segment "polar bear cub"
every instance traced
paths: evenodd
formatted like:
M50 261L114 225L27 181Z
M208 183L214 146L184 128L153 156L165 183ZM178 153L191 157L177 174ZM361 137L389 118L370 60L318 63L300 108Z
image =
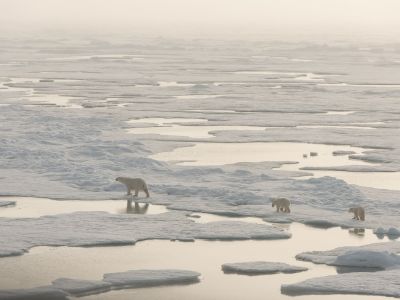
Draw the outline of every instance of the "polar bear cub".
M131 190L134 190L135 192L135 196L138 196L139 191L141 190L145 192L147 197L151 196L149 194L148 188L146 183L143 179L139 178L119 177L117 177L116 180L117 181L123 184L127 187L127 195L131 195Z
M291 212L289 206L290 206L290 202L288 199L284 198L276 198L272 200L272 207L277 207L277 212L282 211L288 213L290 213Z
M349 208L348 212L354 213L354 215L353 219L358 220L364 221L365 219L365 211L363 207L352 207L350 208Z

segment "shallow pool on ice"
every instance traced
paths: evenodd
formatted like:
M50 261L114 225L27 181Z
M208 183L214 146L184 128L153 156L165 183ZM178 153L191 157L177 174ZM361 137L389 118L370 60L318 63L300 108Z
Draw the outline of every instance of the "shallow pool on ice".
M217 131L250 130L250 131L254 130L259 131L265 130L265 127L249 126L205 126L195 125L191 126L175 125L168 125L170 126L159 127L155 127L133 128L128 130L129 133L136 134L153 134L173 136L182 136L194 138L211 138L216 136L209 132Z
M188 166L217 165L232 164L240 162L257 162L268 161L291 162L300 162L296 165L296 169L308 166L320 166L318 167L329 166L358 165L371 165L365 162L356 160L349 160L348 155L340 156L334 156L331 152L339 150L353 151L360 155L365 149L356 147L332 145L302 143L280 142L254 142L252 143L197 143L193 146L178 148L170 152L159 153L151 156L154 159L164 161L185 161L178 164ZM317 156L309 156L311 152L316 152ZM302 156L307 153L307 158Z
M0 217L13 218L36 218L47 215L53 215L67 213L88 211L102 211L117 214L159 214L169 211L165 206L152 204L147 206L143 202L138 206L134 203L128 204L127 200L103 200L99 201L69 200L53 200L45 198L25 197L7 197L7 199L15 202L15 205L6 207L0 207Z
M233 164L243 162L260 162L267 161L290 162L282 165L278 170L291 171L298 171L304 169L313 174L313 177L331 176L346 181L347 183L376 188L399 190L400 172L379 172L367 169L361 171L351 172L352 168L358 167L374 167L374 164L360 160L349 158L350 153L360 154L369 149L342 145L333 145L287 142L262 142L240 143L199 142L192 146L177 148L172 151L159 153L151 156L151 158L162 161L179 162L176 164L187 166L207 166ZM349 153L344 155L333 155L339 151L342 153ZM315 152L317 156L312 156L310 152Z

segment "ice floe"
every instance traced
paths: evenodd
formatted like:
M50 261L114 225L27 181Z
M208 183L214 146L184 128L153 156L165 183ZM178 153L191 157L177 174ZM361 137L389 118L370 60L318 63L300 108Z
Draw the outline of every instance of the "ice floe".
M332 264L336 266L356 267L385 269L400 264L400 258L398 255L385 251L363 250L350 250L341 255L338 255L334 262Z
M80 212L74 213L23 219L0 218L0 233L2 240L9 241L0 246L0 256L21 255L32 247L41 245L66 246L85 246L126 245L133 244L141 240L156 239L183 240L205 239L230 240L255 239L282 239L289 238L291 234L284 230L273 226L240 222L229 222L225 221L205 223L197 223L187 218L185 212L171 212L155 215L143 215L139 214L129 215L118 215L101 212Z
M115 288L126 288L128 287L133 288L154 286L165 285L178 284L193 283L199 281L199 277L201 274L197 272L182 270L134 270L125 272L105 274L103 280L111 284Z
M400 269L393 269L395 270L390 270L375 272L356 272L336 275L309 279L299 283L282 285L281 289L282 293L294 296L320 294L350 294L373 295L378 295L392 297L400 297L400 292L399 288L400 282Z
M65 278L58 278L52 282L52 287L63 291L71 295L76 296L82 296L91 294L95 294L109 291L112 287L111 283L103 281L97 281L77 279Z
M102 281L97 281L66 278L59 278L53 281L52 285L29 289L0 290L0 299L18 299L22 300L27 299L48 300L69 299L69 296L81 297L87 295L98 294L107 292L113 289L119 289L136 288L160 286L166 285L187 284L198 282L201 274L197 272L185 270L163 269L161 270L133 270L125 272L104 274Z
M396 241L391 242L376 243L363 246L349 247L340 247L332 250L322 251L314 251L301 253L296 255L296 259L308 261L319 264L324 264L340 266L374 268L386 268L400 263L400 258L395 254L400 252L400 242Z
M68 293L62 291L62 290L51 287L41 287L29 289L4 290L0 290L0 299L15 300L27 300L25 299L34 300L64 300L68 299Z
M295 273L305 271L309 268L289 265L285 263L274 262L258 261L254 262L230 263L223 264L221 267L225 273L233 273L250 275L272 274L277 273Z

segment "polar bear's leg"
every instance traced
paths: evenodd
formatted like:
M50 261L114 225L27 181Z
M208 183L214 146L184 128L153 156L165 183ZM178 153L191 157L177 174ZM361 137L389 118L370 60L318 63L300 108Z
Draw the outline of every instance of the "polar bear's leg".
M289 206L288 205L285 209L286 214L287 213L290 213L291 211Z
M127 186L127 195L131 195L131 190L129 186Z
M139 189L135 188L135 195L133 196L138 197L138 195Z
M150 197L149 192L147 187L144 187L144 192L146 193L146 197L149 198Z

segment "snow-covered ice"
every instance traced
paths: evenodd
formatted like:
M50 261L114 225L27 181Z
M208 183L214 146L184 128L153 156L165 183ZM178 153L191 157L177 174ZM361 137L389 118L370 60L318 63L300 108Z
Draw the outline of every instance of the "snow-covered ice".
M294 266L284 263L274 262L258 261L253 262L229 263L224 264L221 266L222 270L226 273L233 273L251 275L269 274L280 273L292 273L301 272L309 269L305 267Z

